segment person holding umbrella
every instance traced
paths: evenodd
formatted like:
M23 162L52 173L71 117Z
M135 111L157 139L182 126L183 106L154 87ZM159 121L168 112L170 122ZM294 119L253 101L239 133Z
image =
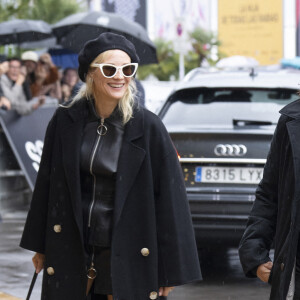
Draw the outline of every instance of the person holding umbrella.
M65 300L102 299L131 300L164 299L175 286L202 279L184 181L176 151L164 126L158 117L139 105L135 98L136 89L134 79L137 70L139 59L133 44L123 36L112 33L103 33L97 38L87 42L79 54L79 77L85 83L72 101L58 108L48 126L41 162L31 204L20 246L36 252L32 260L37 272L45 268L42 292L42 299Z

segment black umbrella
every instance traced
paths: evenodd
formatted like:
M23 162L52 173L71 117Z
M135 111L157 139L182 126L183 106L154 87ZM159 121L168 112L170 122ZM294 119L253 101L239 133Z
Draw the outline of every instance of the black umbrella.
M49 24L41 20L34 20L16 19L14 20L8 21L0 23L0 45L11 44L19 44L23 42L35 41L44 39L48 38L52 36L52 30Z
M57 42L64 47L78 53L86 41L96 38L101 32L112 32L124 35L128 39L135 45L137 52L142 64L157 63L156 50L155 46L149 38L145 29L137 23L125 19L117 14L104 12L87 12L83 13L79 13L68 16L57 23L52 27L54 35L57 37Z

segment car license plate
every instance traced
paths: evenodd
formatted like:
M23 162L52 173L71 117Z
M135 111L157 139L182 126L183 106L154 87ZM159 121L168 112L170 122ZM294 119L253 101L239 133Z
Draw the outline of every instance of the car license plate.
M263 168L256 167L252 168L246 167L196 167L195 182L200 182L223 183L227 183L250 184L258 184L262 178L263 174Z

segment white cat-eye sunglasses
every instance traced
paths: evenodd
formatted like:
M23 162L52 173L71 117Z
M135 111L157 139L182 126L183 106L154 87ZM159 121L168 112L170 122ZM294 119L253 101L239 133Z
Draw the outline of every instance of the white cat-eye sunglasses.
M132 77L134 76L136 72L138 67L138 63L132 63L126 64L122 66L117 66L110 64L100 63L102 64L95 63L90 66L95 67L99 67L103 76L107 78L111 78L115 76L117 74L118 70L121 70L124 77Z

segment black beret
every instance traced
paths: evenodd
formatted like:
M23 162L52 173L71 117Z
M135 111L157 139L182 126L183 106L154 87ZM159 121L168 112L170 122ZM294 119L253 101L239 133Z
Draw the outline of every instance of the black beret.
M89 67L92 62L99 54L108 50L118 49L123 51L127 53L131 59L131 62L135 63L139 63L139 58L136 52L135 46L131 42L121 35L109 32L101 33L97 39L90 40L85 43L84 48L80 52L78 56L79 67L78 68L78 73L81 80L85 82Z

